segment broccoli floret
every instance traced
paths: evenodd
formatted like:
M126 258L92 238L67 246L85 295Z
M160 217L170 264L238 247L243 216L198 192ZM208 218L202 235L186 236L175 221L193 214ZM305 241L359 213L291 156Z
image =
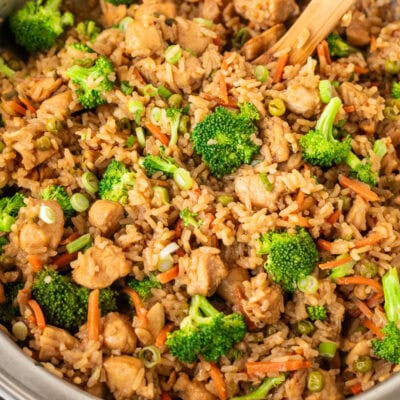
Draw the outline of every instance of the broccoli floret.
M180 329L168 334L166 343L169 348L170 352L182 362L194 362L200 354L208 361L216 361L230 350L234 344L240 342L244 337L246 330L246 326L243 317L239 314L234 313L226 315L214 308L204 296L196 295L192 298L189 310L189 315L183 319L180 325Z
M114 5L129 5L134 3L136 1L134 0L107 0L105 1Z
M133 278L127 281L127 285L137 292L141 299L145 300L147 298L151 295L151 289L156 288L162 288L162 284L157 279L155 274L149 274L151 275L145 277L142 281L137 280Z
M327 311L325 307L323 306L306 306L306 309L310 320L312 321L321 320L325 320L327 317Z
M39 303L44 313L48 323L74 332L86 321L87 315L87 305L90 292L87 288L81 287L73 283L66 277L51 269L44 268L37 274L32 286L32 295ZM116 292L109 288L100 290L100 308L103 315L109 312L117 310L116 297Z
M334 33L332 33L328 36L327 40L329 48L330 54L331 56L336 57L346 57L353 53L355 53L359 51L358 49L350 45L346 42L344 41L342 37Z
M88 45L81 43L73 43L71 46L77 50L78 50L85 53L94 53L94 50L89 47Z
M392 85L392 89L391 91L392 97L396 99L400 99L400 82L394 82Z
M310 234L303 228L298 228L296 233L281 232L271 231L261 237L261 247L260 254L268 254L268 258L265 264L265 268L272 278L273 281L281 285L285 291L292 292L296 289L297 283L300 279L309 275L313 272L315 265L319 260L319 256L317 248Z
M176 145L178 140L178 134L179 126L182 114L182 109L178 108L169 108L166 110L166 114L168 118L170 123L171 133L169 145L172 146L172 145Z
M191 225L195 228L197 228L203 224L203 221L197 219L198 215L198 213L191 211L187 208L180 210L180 217L182 220L184 226L187 227Z
M104 97L104 93L112 90L114 83L110 78L114 71L112 62L107 58L103 56L99 56L92 67L88 67L77 65L72 66L67 72L67 75L72 81L78 87L76 91L79 103L86 109L92 109L99 105L105 104L106 100Z
M14 34L17 43L30 52L35 52L48 50L54 45L56 40L63 32L65 27L73 25L73 15L69 12L62 15L59 10L62 0L47 0L45 3L43 0L29 1L20 9L10 17L10 27Z
M66 218L71 218L75 214L75 210L73 208L71 204L70 199L64 187L62 186L52 185L44 189L41 193L41 198L44 200L56 200L60 205L63 211Z
M181 167L179 167L174 159L161 154L160 156L151 155L147 155L144 159L142 165L148 175L151 176L157 172L161 172L168 176L173 178L178 187L183 190L189 190L193 185L193 180L190 175L189 171Z
M11 227L14 223L20 209L25 206L24 200L24 196L20 193L16 193L13 197L6 197L0 198L0 231L5 232L11 232Z
M24 286L23 282L14 282L10 283L4 284L4 293L6 301L0 305L0 323L8 327L9 327L11 323L19 313L18 308L14 303L14 301L17 295L19 290L23 288Z
M15 71L10 68L5 62L5 61L1 56L0 58L0 76L2 75L6 77L6 78L10 78L14 75Z
M86 41L94 42L100 32L100 30L99 26L97 26L96 22L92 20L87 20L80 22L75 28L81 40Z
M352 260L332 269L332 273L328 276L334 281L339 278L341 278L350 275L354 273L354 269L353 268L356 262ZM338 256L336 259L338 260L349 257L349 254L343 254L345 255Z
M219 178L234 172L243 164L250 164L254 157L259 151L259 146L253 142L251 136L257 133L257 126L255 121L259 119L259 115L255 107L250 102L240 106L240 112L233 112L223 107L218 107L215 112L209 115L194 128L191 137L196 153L201 154L204 162L208 165L211 173L215 176Z
M281 385L285 381L286 377L284 374L281 374L276 377L272 377L264 379L260 386L259 386L253 391L243 396L237 397L232 398L231 400L263 400L267 398L271 390Z
M114 159L108 166L99 185L99 194L102 199L116 201L125 204L128 202L128 191L134 187L135 183L135 173L130 171L123 163Z
M130 85L128 81L124 80L122 81L121 82L121 90L125 95L129 96L133 93L134 87Z
M345 160L351 149L351 139L349 135L342 142L334 138L333 133L333 123L342 103L338 97L336 97L331 99L321 115L314 130L310 131L300 139L300 144L303 148L303 158L313 165L324 167L329 167Z

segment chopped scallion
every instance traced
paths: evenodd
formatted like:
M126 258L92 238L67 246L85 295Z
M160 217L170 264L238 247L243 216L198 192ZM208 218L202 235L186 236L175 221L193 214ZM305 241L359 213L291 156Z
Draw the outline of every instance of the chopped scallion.
M83 235L77 239L71 242L66 245L67 252L70 254L74 253L90 245L91 245L92 241L91 235L88 233Z
M88 171L82 175L81 181L82 179L82 184L84 188L87 192L92 194L96 193L99 189L99 183L98 179L92 172Z
M70 201L72 207L75 211L79 212L83 212L87 210L89 208L90 204L88 199L84 194L78 193L76 193L71 196Z

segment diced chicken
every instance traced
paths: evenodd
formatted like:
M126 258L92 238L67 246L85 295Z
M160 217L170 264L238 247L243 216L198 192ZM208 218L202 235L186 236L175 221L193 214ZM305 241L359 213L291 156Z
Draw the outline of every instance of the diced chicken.
M206 390L205 386L201 383L195 380L191 381L187 375L183 373L181 373L178 378L174 385L173 390L178 393L179 397L183 400L215 400L216 398L215 396Z
M183 49L192 51L198 56L204 52L208 45L212 43L212 37L206 36L202 33L200 24L180 17L176 18L178 29L178 37L177 42Z
M132 398L135 394L139 387L143 384L145 371L144 369L143 362L139 359L134 357L123 355L125 356L113 356L106 359L103 364L106 376L106 382L110 390L113 394L116 400L127 400Z
M312 115L319 104L320 100L317 96L317 91L312 88L308 88L303 85L299 83L295 83L289 82L287 90L285 94L284 99L289 110L297 114L303 115L307 117Z
M273 117L264 120L262 128L263 128L263 136L266 137L269 142L271 154L275 162L284 162L288 160L290 154L288 141L285 136L286 134L290 132L290 128L287 122L277 117Z
M182 273L185 275L184 280L186 280L188 294L191 296L198 294L198 295L209 296L215 293L221 281L227 276L228 272L227 268L222 261L219 255L219 251L217 249L209 247L200 247L192 252L190 259L184 258L180 262Z
M279 319L281 314L284 310L284 305L282 292L279 286L270 283L265 273L261 273L247 281L243 282L245 299L241 301L243 309L249 319L259 328L261 328L267 325L276 323Z
M97 200L91 207L88 214L88 218L90 225L98 228L103 235L107 236L111 235L116 232L120 225L120 221L124 214L124 209L122 205L117 202L108 200Z
M221 0L205 0L200 3L200 16L203 18L209 19L214 21L218 18L221 12L220 6L222 9L223 1Z
M370 42L370 29L368 20L363 13L357 11L353 13L352 18L350 24L346 29L346 35L347 41L351 44L355 46L367 46Z
M248 271L240 267L235 267L229 271L227 277L222 280L218 288L218 293L223 299L232 304L236 304L238 300L237 294L237 290L243 288L243 281L249 280L249 275Z
M367 212L369 208L368 202L365 201L362 197L357 195L350 210L349 211L346 217L346 222L353 225L360 231L364 231L367 227L366 222L366 218Z
M165 15L166 18L175 18L177 13L176 10L176 6L173 1L151 0L144 0L142 4L136 9L135 15L135 19L139 20L147 16L151 16L156 14L160 14Z
M284 384L287 397L291 400L303 400L303 392L305 388L307 375L307 371L303 370L295 372L286 380Z
M254 175L240 176L235 179L235 191L240 201L248 207L254 206L260 208L267 208L271 213L277 210L276 202L278 198L280 193L274 189L272 191L268 191L265 186L258 174Z
M69 90L62 93L56 95L44 101L41 105L37 111L37 115L39 119L45 119L54 118L58 120L65 120L68 115L69 115L70 111L69 107L71 103L72 99L72 92Z
M48 361L54 358L62 359L62 351L65 349L71 350L74 347L78 346L79 341L67 332L67 331L53 326L47 325L43 331L40 337L39 342L40 345L39 358L40 361Z
M270 27L278 23L286 21L290 17L297 15L299 11L299 8L294 0L233 0L233 4L236 12L257 26L257 27L264 28Z
M92 289L101 289L109 286L116 280L127 275L131 269L130 265L126 259L121 249L113 244L110 240L101 237L97 237L94 245L84 253L79 253L77 260L71 263L73 270L72 276L75 281L82 286Z
M163 52L165 48L161 32L155 23L149 22L145 28L142 22L133 20L128 24L125 37L126 47L127 52L133 57L144 57Z
M60 78L57 79L53 77L40 77L32 79L29 83L29 88L27 91L28 96L33 100L37 102L41 102L48 98L54 92L61 86L62 82Z
M133 328L127 316L114 312L106 315L103 322L103 329L104 343L107 348L111 350L116 350L122 353L131 354L135 351L137 339Z
M58 247L63 235L65 221L62 209L58 202L54 200L41 200L31 199L26 207L20 215L20 218L23 219L23 224L20 229L19 236L19 242L20 248L28 254L45 254L49 249L54 250ZM54 214L55 222L50 224L44 222L38 218L41 206L49 207ZM31 220L36 216L35 221Z
M102 14L101 19L102 24L106 27L110 27L115 24L117 24L126 16L127 10L127 6L123 4L119 5L114 5L106 1L102 1L100 2Z

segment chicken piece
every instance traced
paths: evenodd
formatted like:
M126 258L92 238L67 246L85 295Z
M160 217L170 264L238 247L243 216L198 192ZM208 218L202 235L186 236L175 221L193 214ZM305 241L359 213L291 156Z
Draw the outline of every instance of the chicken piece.
M133 57L145 57L163 53L166 47L163 41L161 32L155 23L149 21L145 27L142 22L133 20L127 26L125 38L126 50Z
M364 46L369 45L370 41L370 29L368 20L362 12L355 11L352 16L350 24L346 29L346 36L347 40L351 45L358 46Z
M75 282L82 286L92 289L100 289L110 286L116 280L127 275L132 270L121 249L116 246L109 240L101 237L97 237L94 246L90 248L84 253L80 252L76 261L71 263L73 270L72 275Z
M263 136L266 137L269 142L271 154L275 162L284 162L288 160L290 153L288 140L285 138L285 134L290 133L290 128L287 122L277 117L264 119L262 127L263 131Z
M219 17L221 13L221 9L223 4L223 0L204 0L200 3L199 7L200 17L208 19L214 21Z
M267 325L276 323L279 319L281 314L284 310L284 305L282 292L279 286L270 283L266 273L261 273L247 281L243 282L245 299L241 301L243 309L249 319L259 328L261 328Z
M236 304L238 300L237 294L237 290L243 289L243 281L249 280L250 278L248 271L240 267L236 267L231 269L226 277L221 282L218 288L218 293L223 299L232 304Z
M104 343L107 348L111 350L116 350L122 353L131 354L135 351L137 339L133 328L127 316L120 314L116 312L111 313L107 314L103 321L103 329Z
M103 364L106 376L106 382L110 390L113 394L116 400L127 400L132 398L138 389L144 382L144 376L145 372L143 363L140 359L133 357L124 355L122 356L113 356L106 359Z
M293 373L284 383L286 395L288 399L293 400L303 400L303 393L306 385L307 371L301 370Z
M221 281L227 276L228 272L227 268L222 261L219 255L219 251L215 248L207 247L200 247L192 252L190 259L185 258L181 258L180 264L182 272L184 273L187 286L187 293L191 296L197 295L209 296L215 293Z
M187 374L181 373L175 383L173 390L178 393L179 397L183 400L216 400L215 396L206 390L205 386L201 383L195 380L191 381Z
M165 15L165 17L171 19L175 18L177 14L176 7L173 1L148 0L144 0L142 4L137 7L135 14L135 19L140 20L144 17L153 15L158 14Z
M362 197L357 195L346 217L346 222L353 225L360 231L364 231L367 229L366 218L367 212L369 208L369 204Z
M60 87L62 83L62 79L59 78L57 79L53 77L40 77L34 78L28 83L27 95L37 102L41 102L47 99L54 92Z
M65 120L71 111L69 107L72 101L72 92L69 90L62 93L56 95L46 100L42 103L37 111L37 115L39 119L45 119L54 118L58 120Z
M96 200L91 207L88 214L88 218L90 225L98 228L103 235L107 236L111 235L117 231L120 225L119 221L124 215L124 209L122 205L117 202L108 200Z
M127 6L124 4L114 5L106 1L101 1L100 4L102 13L101 16L101 24L105 27L111 27L114 25L119 23L127 14Z
M54 200L40 200L32 199L28 202L28 206L24 209L20 215L20 218L24 221L19 233L19 244L21 249L25 251L28 255L37 254L46 254L49 249L54 250L58 247L63 235L65 221L63 211L58 202ZM41 206L46 206L50 208L54 214L55 222L49 225L38 218Z
M79 346L79 341L63 329L48 325L47 325L40 336L39 341L40 348L39 355L39 361L49 361L53 358L62 359L62 351L65 349L71 350L73 348Z
M212 38L203 34L201 30L201 25L192 21L180 17L176 18L178 30L178 35L177 42L183 49L192 51L198 56L202 54L213 40Z
M201 86L204 74L204 70L198 58L190 55L185 57L184 70L176 66L172 66L173 76L177 91L182 90L183 92L188 94L197 89ZM160 74L157 74L157 76L160 80Z
M299 8L294 0L233 0L233 4L236 12L251 22L259 28L267 28L279 23L286 21L289 18L297 15L299 11Z
M256 175L240 176L235 179L235 191L240 201L244 204L249 208L251 208L251 206L259 208L267 208L271 213L277 210L276 203L280 193L275 188L271 191L267 191L267 190L259 175L257 173Z

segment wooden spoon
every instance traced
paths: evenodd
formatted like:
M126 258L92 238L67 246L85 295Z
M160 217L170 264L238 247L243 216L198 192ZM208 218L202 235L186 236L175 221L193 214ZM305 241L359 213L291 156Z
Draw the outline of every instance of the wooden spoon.
M289 64L304 64L309 56L312 54L320 42L335 28L342 17L351 7L355 2L355 0L312 0L301 15L282 38L265 53L254 60L254 64L266 64L277 54L281 55L287 53L289 54Z

